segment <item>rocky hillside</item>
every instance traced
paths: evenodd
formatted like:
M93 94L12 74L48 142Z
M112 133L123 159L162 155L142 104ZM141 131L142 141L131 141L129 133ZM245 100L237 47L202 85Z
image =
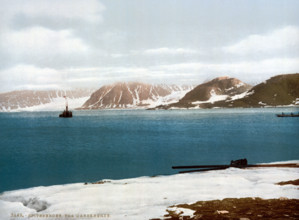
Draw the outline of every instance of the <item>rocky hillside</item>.
M171 104L166 106L159 106L157 107L163 109L176 108L180 108L201 107L208 103L208 104L212 104L219 101L224 100L232 100L240 98L247 95L247 91L253 87L235 78L223 77L219 77L207 82L199 85L189 92L181 99L176 103Z
M240 99L234 100L230 100L220 101L212 104L208 104L202 107L210 108L211 107L254 107L273 106L298 105L299 103L299 73L294 74L288 74L275 76L262 83L258 84L248 91L247 96Z
M15 91L4 93L0 93L0 111L18 111L27 110L31 111L38 110L59 110L63 109L65 105L65 101L64 96L68 96L69 107L72 109L81 106L89 97L93 90L89 89L78 89L74 90L51 90L45 91L27 90Z
M189 91L194 87L190 86L164 85L154 85L142 83L134 82L130 82L124 83L116 83L115 84L102 86L99 90L95 91L87 101L83 105L80 109L108 109L115 108L119 109L132 108L147 108L152 107L163 104L167 104L171 103L176 102L182 97Z
M19 111L26 110L30 111L51 110L60 110L64 108L65 103L64 96L67 96L70 109L109 109L113 108L120 109L135 108L158 109L185 108L210 108L221 107L225 108L240 107L253 107L276 106L299 105L299 73L291 74L280 75L273 77L268 80L253 87L235 78L223 77L216 78L208 82L199 85L194 88L190 86L164 85L154 85L136 82L118 83L103 86L94 92L92 89L62 90L39 91L27 90L0 93L0 111Z

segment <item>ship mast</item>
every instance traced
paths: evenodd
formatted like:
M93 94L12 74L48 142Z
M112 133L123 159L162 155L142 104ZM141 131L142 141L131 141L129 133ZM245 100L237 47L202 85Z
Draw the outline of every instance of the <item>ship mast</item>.
M66 96L64 96L66 105L66 112L68 112L68 101Z

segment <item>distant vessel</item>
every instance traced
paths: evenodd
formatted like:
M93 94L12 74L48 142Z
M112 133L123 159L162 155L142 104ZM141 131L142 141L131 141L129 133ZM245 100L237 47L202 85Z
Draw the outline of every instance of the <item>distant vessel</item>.
M68 110L68 103L67 98L65 95L64 97L66 101L66 109L58 116L61 117L68 118L72 117L72 112Z
M284 113L275 115L278 117L299 117L299 112L297 113L293 114L295 113L286 114Z

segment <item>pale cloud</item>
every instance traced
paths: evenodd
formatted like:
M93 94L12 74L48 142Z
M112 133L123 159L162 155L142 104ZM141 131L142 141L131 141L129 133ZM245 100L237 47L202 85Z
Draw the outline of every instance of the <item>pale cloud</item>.
M57 89L61 87L61 82L65 81L66 75L62 72L54 69L48 68L38 68L34 66L30 65L18 65L14 67L4 70L0 72L0 79L1 77L0 86L2 91L7 91L8 89L13 90L28 89L32 88L39 89Z
M226 75L233 77L240 78L246 82L253 83L257 81L261 81L266 79L272 76L277 74L294 73L298 72L299 66L299 58L275 58L271 59L267 59L258 61L226 62L228 63L205 63L201 62L185 63L166 65L159 65L153 69L163 71L166 76L168 72L169 73L177 74L177 77L182 79L186 76L193 76L188 78L197 79L197 82L203 81L207 78L211 78Z
M113 58L120 58L125 57L128 55L117 53L113 54L111 54L109 55Z
M127 81L131 80L138 81L142 81L156 83L162 82L167 83L177 83L179 84L189 82L188 84L201 83L206 80L221 76L227 75L231 77L235 77L249 83L253 83L260 82L274 75L288 73L295 73L299 68L299 58L274 58L272 59L268 59L257 61L248 61L234 62L216 63L196 62L172 64L168 65L159 65L147 67L106 67L79 69L80 70L73 69L69 75L75 75L80 73L86 77L94 77L98 79L98 82L105 83L122 80Z
M40 68L28 65L20 65L0 72L0 76L1 80L0 85L2 91L8 91L8 88L19 89L33 88L36 89L62 89L74 87L98 88L102 85L112 83L118 81L136 81L152 83L156 83L199 84L207 80L217 77L225 75L238 78L247 83L254 84L265 80L274 75L288 73L295 73L299 68L299 58L288 58L280 59L276 58L257 61L227 62L225 63L207 63L201 62L185 63L166 65L161 65L146 67L117 67L111 66L107 67L79 68L62 69Z
M3 8L1 17L12 20L16 16L20 15L26 18L26 17L36 19L36 22L43 17L47 17L48 19L63 22L63 20L82 20L88 22L102 22L102 13L106 7L96 0L62 0L25 0L27 1L19 0L14 0L13 2L8 0L3 0L2 4Z
M96 87L117 81L140 81L154 83L178 83L197 84L217 76L227 75L238 78L246 82L257 82L278 74L299 72L299 23L298 14L293 5L294 1L286 1L277 5L271 4L256 3L249 0L242 3L238 3L231 1L222 4L221 11L215 10L215 2L192 1L187 3L183 1L174 1L158 2L152 8L152 1L124 1L96 0L0 0L0 91L27 88L63 88L71 86L82 87ZM259 16L252 17L252 7L259 10ZM289 6L285 11L281 11L279 5ZM167 6L172 3L172 7Z
M88 46L84 44L82 40L73 36L71 30L66 30L56 31L44 28L45 27L35 27L19 31L13 31L7 32L1 35L0 36L2 48L7 48L7 51L12 54L26 57L27 56L54 56L58 54L63 55L70 55L76 53L84 53L88 51Z
M0 71L0 92L10 91L10 90L35 89L63 89L75 87L97 88L104 84L111 83L117 81L142 81L151 78L151 73L148 69L135 67L130 68L128 67L105 67L83 68L67 68L63 69L41 68L31 65L17 65L17 66Z
M52 68L56 69L67 66L78 65L85 62L87 57L90 56L91 47L89 42L77 33L85 32L82 30L87 27L93 27L103 21L102 12L106 9L98 0L66 0L62 1L58 0L17 0L11 1L5 0L1 0L0 15L0 69L8 68L20 65L28 65Z
M207 66L203 63L199 62L191 62L186 63L181 63L165 65L161 65L156 68L159 68L170 71L182 71L180 70L189 71L194 71L199 70L205 66Z
M279 29L263 35L251 35L237 43L230 46L224 47L224 51L230 53L242 55L249 55L261 53L271 53L284 50L292 51L293 50L299 50L299 28L294 26L288 26L281 29Z
M194 54L198 54L199 52L195 50L191 49L181 48L173 48L161 47L163 48L148 49L143 52L144 54L149 55L183 55Z
M202 62L194 63L186 63L167 65L161 65L154 68L161 69L165 71L188 71L193 72L200 71L204 72L209 70L212 72L216 72L219 74L224 73L222 74L229 73L238 74L246 73L250 74L269 73L288 73L286 72L292 73L296 72L299 68L299 58L284 58L280 59L276 58L277 59L269 59L258 61L248 61L225 63L200 63Z

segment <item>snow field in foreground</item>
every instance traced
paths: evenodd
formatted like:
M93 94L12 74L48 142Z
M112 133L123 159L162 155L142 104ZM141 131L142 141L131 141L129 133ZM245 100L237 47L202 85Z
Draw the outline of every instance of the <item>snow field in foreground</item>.
M149 177L143 177L119 180L107 180L102 184L88 184L80 183L42 187L37 187L5 192L0 195L0 219L10 219L11 213L23 213L26 217L30 214L60 214L64 216L56 219L75 219L64 217L65 214L100 214L102 215L109 214L109 219L147 219L161 217L165 214L168 206L185 203L192 203L203 200L210 200L227 198L260 197L265 199L285 197L299 199L298 187L293 185L282 186L274 184L283 181L299 179L299 168L270 168L244 169L230 168L225 170L213 171L201 173L180 174L167 176ZM33 217L29 219L41 219ZM292 162L299 163L299 161L293 161Z

